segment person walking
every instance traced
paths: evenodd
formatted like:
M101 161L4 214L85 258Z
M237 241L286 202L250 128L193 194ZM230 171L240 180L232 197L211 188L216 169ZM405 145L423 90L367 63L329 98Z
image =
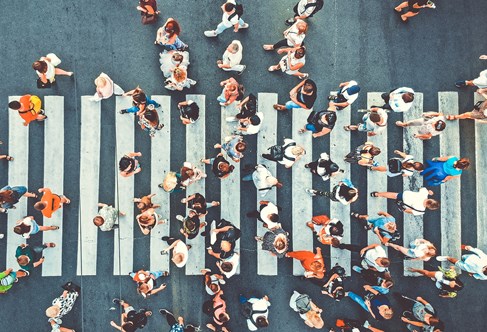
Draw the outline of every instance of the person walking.
M403 312L401 319L406 324L409 331L416 332L424 331L439 332L444 331L445 325L438 317L436 311L433 306L420 296L416 297L416 299L412 299L402 295L400 300L405 308L410 309Z
M181 200L181 203L186 204L186 207L191 210L195 212L198 216L204 216L208 214L208 209L219 206L220 202L219 201L215 201L207 202L204 196L199 193L195 193Z
M387 130L387 123L388 117L387 113L384 109L376 107L372 107L362 118L362 123L355 125L347 125L343 127L347 131L354 131L367 132L368 137L375 136Z
M27 94L22 96L18 101L16 100L9 102L8 107L12 110L17 111L20 117L24 120L23 125L27 126L33 121L44 121L47 117L44 110L42 108L42 101L38 96L34 95ZM6 159L10 161L14 159L7 155Z
M302 134L308 131L312 132L312 137L315 138L327 135L332 131L335 125L337 118L336 112L336 108L331 102L327 110L316 111L312 111L309 115L307 119L307 123L304 128L299 129L297 133Z
M37 198L37 195L34 193L28 192L26 186L14 186L12 187L7 185L0 190L0 206L1 204L0 211L2 213L7 213L8 209L15 208L15 204L19 203L20 198L24 196L30 198Z
M450 269L443 269L442 267L438 267L438 271L432 271L421 269L412 268L408 268L408 271L412 272L417 273L430 279L434 281L436 287L439 291L439 296L443 298L455 298L458 292L463 289L464 285L455 270L455 266L450 266Z
M324 182L328 181L332 177L343 171L339 167L336 163L331 160L327 152L322 152L318 160L305 164L305 168L309 169L310 172L321 177Z
M293 258L299 260L305 271L303 276L306 278L312 278L323 279L325 275L326 270L323 257L322 252L320 247L316 247L316 254L310 251L291 251L286 253L286 257Z
M455 86L458 88L463 88L465 87L474 86L478 88L477 92L479 93L483 93L482 89L483 90L487 88L487 69L480 72L479 77L476 78L472 80L462 80L455 82Z
M427 197L434 195L433 191L427 189L423 187L416 192L407 190L401 193L387 192L371 192L370 195L372 197L381 197L389 199L394 199L400 211L418 216L424 214L427 209L432 210L436 210L440 207L440 203L433 199Z
M284 39L281 40L274 44L263 44L263 50L268 51L276 50L282 47L287 47L296 48L302 46L308 29L308 24L304 21L299 19L289 28L283 32Z
M73 72L63 70L57 67L62 61L53 53L48 53L45 57L41 57L38 61L36 61L32 64L32 68L36 71L38 78L37 84L38 88L46 88L51 87L52 84L55 83L55 75L72 76Z
M396 219L390 214L384 211L377 212L377 217L372 218L368 215L362 215L358 213L351 212L351 216L357 220L363 223L365 230L372 230L377 236L381 244L385 245L390 242L396 241L400 238L400 234L397 229Z
M172 51L164 51L159 54L159 58L160 68L165 78L169 78L172 74L175 68L180 67L186 70L190 64L189 59L189 53L186 51L170 50Z
M279 104L273 105L274 109L280 111L291 110L295 108L302 108L306 110L311 110L314 104L317 97L317 87L314 81L310 79L304 79L289 92L290 100L283 105Z
M184 321L183 317L180 316L176 319L173 313L172 313L166 309L160 309L159 312L166 320L171 329L169 332L191 332L200 331L199 326L195 326L191 324L185 324Z
M419 127L416 134L412 135L416 138L423 140L428 140L435 136L440 135L446 127L446 120L445 116L441 113L435 112L427 112L423 113L421 118L416 119L405 122L400 121L396 121L396 126L404 128L409 127Z
M178 50L181 51L186 51L189 49L188 45L181 41L179 37L181 30L179 23L173 18L168 18L163 26L157 30L156 39L154 44L158 45L163 46L166 51Z
M167 219L163 219L162 216L157 213L154 208L150 208L136 216L136 220L141 231L143 235L148 235L151 233L152 229L158 225L164 224L168 222L168 220Z
M21 269L17 271L13 271L13 268L9 268L0 273L0 294L4 294L6 293L13 287L14 283L18 282L20 277L21 279L29 274Z
M119 110L119 114L134 113L139 116L143 114L146 110L149 105L153 105L154 108L158 108L162 106L155 101L149 98L141 88L138 86L134 89L124 93L123 96L132 96L132 102L133 106L126 109Z
M194 239L198 234L200 230L204 228L207 224L205 221L201 222L199 216L197 212L193 210L189 210L187 218L177 214L176 219L181 222L181 226L180 233L187 239Z
M167 283L163 283L157 288L157 279L163 276L168 276L170 272L164 271L147 271L141 270L135 273L133 272L129 273L133 280L137 282L137 292L145 299L162 291L167 287Z
M217 67L225 71L236 71L238 75L241 75L246 68L246 66L241 64L243 53L243 47L240 41L234 39L226 49L223 55L221 60L217 60Z
M466 250L471 252L471 254L462 255L461 259L457 259L452 257L446 256L438 256L437 259L439 261L448 261L453 264L457 267L467 272L472 276L477 279L482 280L487 280L487 255L482 250L473 247L469 245L462 245L462 250Z
M91 99L93 101L98 102L104 99L107 99L114 95L123 95L125 92L119 85L115 84L111 78L106 74L102 72L95 80L94 83L96 87L96 91L94 95ZM143 1L152 1L150 0L140 0ZM154 1L156 0L151 0Z
M359 146L353 151L348 154L344 157L344 161L353 164L357 164L361 166L367 167L372 166L378 166L378 163L374 161L374 157L375 157L381 153L380 148L376 146L371 142L368 141L363 144Z
M275 229L267 231L262 237L256 236L255 239L257 242L261 242L261 246L262 250L269 251L271 255L275 256L278 258L283 258L288 250L289 246L289 233L285 231L280 227Z
M59 226L42 226L38 225L33 216L29 216L17 221L16 225L13 229L14 233L21 235L24 239L29 239L31 235L34 235L41 231L59 230Z
M136 8L141 14L142 19L141 20L143 25L155 23L157 21L159 14L160 16L160 11L158 11L157 5L157 1L155 0L139 0L139 4Z
M401 158L394 157L389 159L387 166L369 166L368 169L372 171L386 172L388 177L394 177L402 175L404 177L412 176L415 171L424 171L424 166L421 162L414 161L414 157L403 152L399 150L394 150L394 153L398 155Z
M357 266L352 267L353 270L358 273L362 273L364 269L376 271L382 273L387 272L390 265L390 261L388 257L387 253L384 249L380 244L375 243L370 245L363 248L361 246L350 244L340 244L337 248L348 250L352 252L359 252L362 259L361 263L361 267Z
M125 177L129 177L134 175L140 172L142 169L139 162L136 158L137 157L141 157L143 153L139 152L130 152L125 155L120 159L119 164L120 176Z
M52 306L46 309L45 313L47 317L49 317L48 321L51 325L52 331L71 332L75 332L75 329L68 329L61 326L62 322L62 318L72 310L76 301L80 294L81 288L72 282L68 282L63 286L64 290L61 296L55 298L52 302Z
M349 81L340 83L339 85L339 89L336 95L334 94L328 96L328 100L332 102L337 110L342 110L347 107L351 105L358 98L360 90L361 90L359 85L354 79Z
M190 88L197 83L195 80L189 78L187 74L187 70L182 67L176 67L172 72L171 76L165 81L165 88L172 91L183 91L184 88Z
M210 235L210 247L207 248L208 254L220 260L217 265L224 275L229 278L234 274L239 263L239 255L235 251L236 242L241 238L241 230L230 222L221 218L219 222L213 221L211 227L211 232L203 232L201 236L206 236Z
M392 90L388 93L383 93L381 96L385 103L381 108L386 109L396 112L407 112L412 107L414 99L414 90L410 88L406 87L400 87Z
M239 297L240 304L246 308L245 312L247 320L247 326L250 331L256 331L262 328L265 328L269 326L268 316L269 312L268 308L272 305L271 304L267 295L265 295L261 298L252 297L247 299L242 293Z
M216 157L208 159L201 159L200 162L204 164L211 165L212 169L212 171L220 180L227 178L234 171L235 167L235 166L231 165L223 156L223 153L219 153Z
M158 204L154 204L152 201L152 198L157 195L155 194L151 194L138 198L134 198L133 201L134 202L141 213L149 209L149 208L153 208L156 209L162 207Z
M213 274L210 268L205 268L200 271L204 277L204 281L205 289L208 295L213 296L218 293L221 289L221 286L226 284L226 282L223 275L215 273Z
M472 111L456 115L446 115L446 119L451 121L456 120L470 119L476 121L474 122L483 124L487 123L487 100L482 100L477 102L474 106ZM487 88L481 90L482 93L485 94L487 93Z
M306 294L302 294L295 290L294 290L292 295L289 301L289 305L294 311L298 313L303 320L306 325L311 328L322 329L324 325L324 321L321 317L322 310L311 300L310 296Z
M429 8L433 9L436 8L435 4L430 0L406 0L398 5L398 6L394 8L395 12L399 14L401 18L402 22L407 23L411 17L418 15L421 9L425 8ZM407 7L407 11L405 13L404 11Z
M292 25L299 19L303 20L313 16L320 10L321 10L324 4L324 0L299 0L299 2L295 5L293 9L295 15L284 22L288 25Z
M313 216L311 221L307 222L306 225L311 229L313 233L317 238L319 242L325 245L330 245L337 246L343 238L344 227L342 222L336 218L331 219L326 215Z
M189 255L189 249L191 249L191 245L187 245L181 240L165 236L164 235L161 239L164 241L166 241L169 246L161 251L161 255L168 255L172 251L172 260L175 265L180 268L184 267L186 265Z
M243 140L243 137L239 135L233 135L225 137L224 143L216 143L214 146L215 149L220 149L225 152L227 156L237 163L241 161L239 160L244 157L243 153L246 149L247 145Z
M273 203L268 201L259 201L259 209L250 212L245 215L251 218L256 218L263 223L263 227L264 227L270 230L274 230L278 228L281 228L281 224L279 222L279 210L283 210Z
M123 300L115 298L112 302L122 307L123 311L120 320L120 325L119 325L113 321L110 322L110 325L116 329L123 332L133 332L139 329L143 329L146 325L148 321L148 317L152 316L152 311L145 309L141 309L137 311L130 304Z
M100 230L105 232L110 231L119 227L118 220L118 216L125 216L125 214L114 207L103 203L98 203L99 210L98 215L93 218L93 222L95 226L97 226Z
M222 92L218 98L217 96L217 101L219 102L221 106L227 106L231 104L239 99L240 91L242 88L235 78L231 77L228 79L220 82L220 86L222 86L223 87Z
M42 198L38 202L34 204L34 208L39 211L41 211L44 217L51 218L53 213L59 209L63 207L64 204L69 205L71 202L69 198L64 195L59 195L52 193L51 189L46 187L47 188L38 188L38 192L43 194Z
M253 135L258 134L261 128L263 121L264 117L264 113L262 112L256 112L256 114L248 118L241 119L238 124L236 128L236 132L241 135Z
M358 199L358 190L349 179L344 179L334 186L331 192L325 191L320 191L315 189L309 188L304 189L311 197L320 196L328 197L331 201L339 202L344 205L348 205L354 202Z
M199 119L200 112L199 105L195 102L192 100L189 100L178 103L178 108L180 112L180 119L184 125L186 125L194 123Z
M227 306L225 298L223 296L223 290L221 290L210 300L206 301L203 305L203 312L212 318L212 322L207 324L206 323L206 327L212 331L218 331L229 332L227 327L230 317L227 311Z
M394 313L390 302L386 296L371 288L367 288L368 294L364 298L353 292L346 292L346 296L350 298L355 302L359 304L366 312L370 313L373 318L377 320L388 320L392 319Z
M435 246L429 241L424 239L417 239L410 242L408 248L392 243L385 243L385 246L390 247L400 252L407 257L404 258L411 260L428 261L433 257L437 256L437 250Z
M49 242L51 243L45 243L40 246L31 246L27 244L22 244L17 247L15 255L17 262L23 271L24 271L29 275L32 270L37 267L41 265L45 260L44 256L42 254L44 249L50 248L54 248L56 246L55 243Z
M459 158L455 156L442 156L426 161L426 168L420 173L423 177L424 181L424 185L427 187L440 185L455 178L459 178L464 170L468 169L470 165L470 160L467 158Z
M343 279L345 278L345 272L344 268L337 264L330 270L330 275L326 283L322 285L323 291L322 289L321 293L327 295L332 298L336 301L340 301L344 298L345 294Z
M266 195L273 187L280 188L282 187L282 185L277 178L272 175L272 174L266 166L262 164L258 164L251 173L247 174L242 177L242 181L247 182L253 181L258 193L261 198L265 197Z
M220 22L215 30L208 30L203 33L207 37L216 37L224 31L232 27L234 28L234 32L237 32L241 29L245 29L249 27L249 25L243 21L242 17L243 13L243 6L240 4L236 4L235 0L227 0L221 7L223 13L222 16L222 21Z
M285 73L289 75L295 76L301 79L309 77L309 74L300 72L300 69L304 67L306 60L305 56L306 52L306 49L303 45L298 47L282 48L277 50L277 53L280 54L287 53L281 59L277 65L271 66L268 69L269 72L280 70Z
M269 153L262 154L262 157L268 160L275 161L285 166L285 168L290 168L300 159L306 154L306 150L301 146L296 144L295 140L284 138L284 145L275 145L268 148Z

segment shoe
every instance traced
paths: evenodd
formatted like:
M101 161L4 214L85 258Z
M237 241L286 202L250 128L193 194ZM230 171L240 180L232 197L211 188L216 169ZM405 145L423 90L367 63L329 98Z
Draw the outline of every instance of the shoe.
M336 97L336 96L331 95L327 97L327 100L330 101L334 100Z
M369 322L367 320L363 323L363 327L365 328L369 328L371 326Z
M448 256L437 256L436 259L437 261L442 262L446 261L448 260Z
M162 189L164 189L164 184L162 183L157 185L159 186L158 187Z
M301 79L303 79L301 80L308 78L309 77L309 73L303 73L303 75L298 78Z
M122 300L118 299L119 298L114 298L112 301L114 304L121 305Z
M186 246L189 251L192 247L192 245L188 244Z
M9 211L5 208L0 208L0 213L4 213L7 214L8 212Z
M308 169L310 168L309 164L305 164L304 167Z
M316 196L316 190L309 188L307 188L305 189L306 193L307 193L312 197Z
M285 24L289 26L292 26L295 22L293 18L291 18L286 20L285 19Z
M244 23L243 25L238 28L241 29L245 29L249 27L249 24L248 23Z
M239 120L234 116L228 116L230 117L226 117L226 121L229 122L234 122Z
M4 238L4 234L0 234L0 239L3 239Z
M204 31L204 35L207 37L216 37L217 35L216 31L214 30L210 30L208 31Z
M466 87L466 82L463 80L455 82L455 86L458 88Z
M205 268L200 271L202 272L200 273L205 274L205 272L207 272L211 273L211 269L207 268Z
M246 68L246 65L244 65L243 69L236 74L241 75Z
M184 217L181 215L176 215L176 217L175 217L177 220L182 222L183 220L184 222Z
M170 272L168 271L163 271L162 276L166 277L170 275Z
M169 236L164 236L160 238L162 239L161 240L165 241L169 240Z
M350 216L358 219L360 218L360 214L355 212L350 212Z
M169 314L171 313L167 310L165 309L161 309L160 308L159 313L164 316L168 314Z
M167 252L163 250L159 253L162 255L168 255L168 252Z
M361 273L363 269L361 267L357 266L353 266L352 268L355 272L360 274Z
M120 114L124 114L128 113L127 109L123 109L119 111Z

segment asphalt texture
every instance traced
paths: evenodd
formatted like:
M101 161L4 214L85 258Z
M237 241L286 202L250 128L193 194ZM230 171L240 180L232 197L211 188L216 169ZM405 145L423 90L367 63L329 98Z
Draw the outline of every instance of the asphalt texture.
M237 79L245 85L248 92L278 92L280 102L285 102L289 91L299 80L280 73L267 73L267 67L280 59L279 55L262 51L261 45L281 40L285 19L291 15L295 0L243 1L245 9L244 20L250 24L249 29L236 33L229 29L217 38L210 39L203 36L203 30L214 29L221 19L220 1L200 0L160 1L161 18L158 25L143 26L136 8L137 1L58 0L38 2L24 1L2 1L0 13L0 49L1 67L0 98L3 106L0 115L0 138L8 148L7 96L29 93L65 96L65 174L64 193L77 203L79 196L80 96L94 93L93 80L102 70L127 91L139 85L149 94L171 94L173 108L189 93L205 94L207 98L207 156L214 152L212 147L220 138L220 107L215 99L220 93L219 82L230 74L217 69L216 62L232 39L239 39L244 45L245 73ZM308 48L306 69L318 85L319 92L316 107L325 107L328 91L335 90L340 82L356 79L363 89L354 107L366 108L366 92L385 91L406 85L424 93L424 110L437 110L437 91L453 91L455 80L475 78L487 65L477 58L486 52L487 2L474 0L456 2L438 1L436 10L425 10L404 25L393 11L396 1L325 0L324 9L311 19L306 44ZM156 310L166 308L185 317L188 322L205 325L209 320L200 310L207 297L200 277L190 277L172 267L167 290L146 301L136 294L135 286L128 276L112 276L113 234L99 233L97 276L80 278L76 276L78 208L76 203L63 209L63 277L43 278L39 271L14 286L9 293L0 297L2 329L33 332L50 330L43 310L62 292L60 286L70 279L82 285L82 295L71 312L63 318L64 326L87 332L110 331L109 321L118 319L118 310L110 310L112 297L121 297L133 305L155 310L144 331L164 331L169 329ZM367 314L348 298L338 303L322 296L319 287L292 276L292 261L279 260L279 276L265 277L256 275L255 224L243 215L255 207L255 188L243 183L241 189L251 194L241 196L243 236L241 240L241 274L231 279L224 288L231 317L230 330L246 331L246 324L238 309L238 294L261 296L267 293L271 302L269 331L303 331L310 330L287 305L293 289L308 293L324 311L323 317L328 327L339 317L366 318ZM456 299L439 299L433 283L425 278L402 278L401 256L391 253L393 264L391 270L396 282L394 290L414 297L420 295L432 303L447 326L446 331L484 331L487 284L464 276L465 288ZM177 18L182 27L181 39L190 46L189 77L198 81L196 86L182 93L165 91L158 61L159 48L153 44L157 28L169 17ZM100 179L100 202L114 202L115 157L114 98L102 102L102 157L102 161ZM462 175L462 243L476 245L475 187L476 169L472 169ZM36 76L31 67L32 62L51 51L63 59L60 68L76 72L73 78L58 76L54 89L41 91L36 88ZM34 123L30 127L28 187L36 189L43 185L43 145L37 141L44 135L43 125ZM136 131L136 149L144 154L145 175L139 175L135 184L136 195L149 193L149 138L143 131ZM185 139L185 131L175 111L172 116L171 169L178 169L184 161L184 149L177 149ZM473 122L462 121L461 129L460 147L463 155L475 160ZM430 212L425 219L425 237L440 246L440 212ZM134 259L142 269L149 266L149 238L136 237ZM291 114L279 114L277 131L279 139L291 136ZM396 315L392 321L374 324L386 331L405 331L398 314L403 310L396 306ZM352 168L351 178L361 191L366 192L365 169ZM289 185L278 191L278 203L285 208L291 206L292 193ZM218 200L220 181L210 175L206 181L206 192ZM460 111L471 110L473 99L471 89L460 93ZM389 128L389 152L401 144L401 130ZM171 196L171 214L183 213L182 193ZM329 138L314 140L313 152L316 156L329 149ZM424 157L438 156L439 147L436 140L425 143ZM255 164L255 137L251 137L244 164ZM352 225L352 243L366 244L366 234ZM284 183L291 183L291 172L279 167L278 178ZM347 289L360 291L359 279L355 276L346 280ZM316 214L329 211L329 201L314 205ZM7 184L7 167L3 162L0 166L0 183ZM6 216L0 216L0 233L6 233ZM352 135L352 147L362 143L363 136ZM366 201L357 201L353 210L366 210ZM284 229L291 229L291 220L284 220ZM5 253L6 241L0 242L0 253ZM0 254L0 265L5 266L5 254ZM29 214L39 215L29 203ZM208 219L219 216L217 211L211 211ZM436 262L430 262L425 267L436 268ZM30 243L41 243L38 235ZM359 120L362 115L355 113L352 118Z

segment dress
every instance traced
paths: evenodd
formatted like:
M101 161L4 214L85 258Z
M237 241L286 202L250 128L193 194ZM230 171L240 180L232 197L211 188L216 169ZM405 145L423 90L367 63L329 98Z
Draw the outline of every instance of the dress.
M279 63L281 71L284 72L289 75L293 75L299 72L300 69L294 70L290 70L291 66L295 66L301 63L304 65L306 61L305 56L299 59L295 57L295 51L291 51L288 59L288 55L283 56L280 61Z
M439 161L429 160L425 162L426 168L420 173L423 177L425 187L433 186L437 186L442 184L446 177L451 176L457 176L462 174L462 170L457 169L452 165L460 159L457 157L452 157L445 161Z
M285 232L282 228L278 228L277 230L271 231L266 232L264 236L263 237L262 245L262 249L265 250L269 251L275 255L279 258L281 258L285 257L286 252L288 248L288 243L289 241L287 232ZM274 242L276 238L279 234L284 234L285 236L286 242L286 246L284 251L280 253L278 252L274 246Z
M98 213L104 220L104 223L98 228L102 231L111 231L117 220L118 214L118 210L112 206L106 205L100 209Z
M61 318L71 311L79 294L78 292L68 292L65 297L61 295L61 296L53 300L52 305L54 306L58 306L60 309L59 314L53 319L59 319Z
M47 65L47 69L45 73L44 73L48 81L52 83L55 81L55 67L57 67L61 62L61 61L55 54L51 53L48 53L46 57L42 57L39 61L44 61ZM39 75L43 74L38 71L36 71L38 75ZM46 60L46 58L50 58L50 61Z

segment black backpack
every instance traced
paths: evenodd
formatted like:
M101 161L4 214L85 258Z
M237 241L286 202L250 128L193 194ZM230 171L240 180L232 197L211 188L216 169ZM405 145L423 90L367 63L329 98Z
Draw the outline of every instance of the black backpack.
M235 12L228 17L229 22L233 17L238 16L236 17L241 18L244 12L243 5L239 4L236 4L235 7Z
M309 16L309 17L313 17L317 12L323 8L324 4L324 0L316 0L316 2L314 3L310 3L305 6L305 10L311 7L315 7L313 11Z
M398 158L390 158L388 162L388 169L390 173L394 174L401 173L402 167L402 163L400 159Z

